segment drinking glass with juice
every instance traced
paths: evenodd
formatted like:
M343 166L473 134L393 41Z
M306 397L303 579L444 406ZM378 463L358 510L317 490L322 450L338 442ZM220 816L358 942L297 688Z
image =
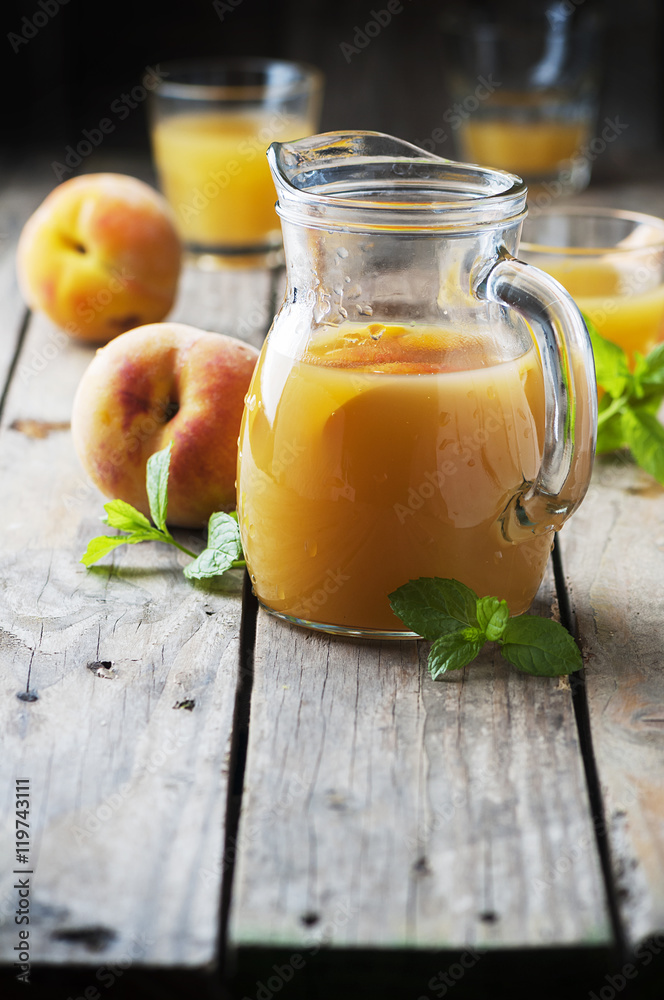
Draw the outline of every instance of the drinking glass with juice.
M230 59L215 63L174 64L164 69L164 79L156 90L152 104L151 140L160 185L175 212L178 229L189 252L196 256L215 257L221 262L264 263L259 257L281 247L280 223L274 209L274 190L265 154L270 143L305 136L316 130L323 79L316 69L298 64L258 59Z
M533 192L555 182L567 191L579 191L587 185L590 175L590 160L581 153L592 137L593 117L587 105L555 91L536 94L507 93L501 90L484 101L477 111L458 124L458 144L461 157L473 163L489 163L495 167L522 175Z
M278 191L288 270L286 297L266 341L246 399L238 459L238 515L253 588L266 609L293 622L334 632L399 638L408 632L391 610L387 595L409 580L429 575L460 580L481 594L505 598L513 614L527 610L542 579L554 533L584 496L592 462L596 403L592 357L585 328L573 302L546 276L513 258L525 204L525 187L515 176L431 158L418 148L378 133L334 133L270 147L270 161Z
M645 355L664 338L664 220L641 213L610 209L583 207L564 207L543 211L526 220L521 248L521 256L559 280L602 336L622 347L633 362L635 350Z

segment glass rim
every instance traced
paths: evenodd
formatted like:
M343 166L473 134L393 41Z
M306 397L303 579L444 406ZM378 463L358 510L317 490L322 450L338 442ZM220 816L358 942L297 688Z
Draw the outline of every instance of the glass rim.
M608 246L571 246L537 243L527 239L520 240L519 251L550 256L555 255L565 257L619 255L642 253L656 249L664 249L664 218L659 217L636 211L606 207L582 206L567 206L559 209L549 208L538 210L537 216L532 216L530 221L534 223L543 218L562 218L566 217L597 219L613 219L630 222L645 226L661 230L661 238L641 245L623 246L614 245Z
M270 69L278 67L290 71L292 75L289 80L273 84L267 80L263 83L241 84L206 83L174 79L161 80L153 92L156 96L194 101L221 100L240 103L249 100L260 100L269 97L293 97L310 92L320 91L323 84L323 72L310 63L263 57L228 56L228 57L176 60L160 63L160 72L181 77L206 71L224 73L232 72L263 73L267 75Z

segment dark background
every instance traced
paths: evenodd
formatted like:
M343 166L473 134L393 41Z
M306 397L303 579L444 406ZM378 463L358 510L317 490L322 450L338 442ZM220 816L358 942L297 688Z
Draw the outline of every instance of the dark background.
M148 68L174 58L233 54L275 56L314 63L325 72L326 88L321 131L360 127L385 131L413 141L423 140L438 126L449 103L444 80L445 57L440 26L451 8L494 10L518 20L548 7L538 0L453 3L449 0L402 0L403 8L368 46L348 60L341 49L371 17L372 9L384 9L387 0L223 0L184 0L169 5L153 0L67 0L40 0L22 0L3 0L0 68L3 99L0 166L12 168L22 153L48 161L62 159L66 145L83 139L82 130L95 128L117 98L137 84ZM630 126L595 162L593 180L656 177L664 165L664 3L660 0L560 0L577 20L597 12L604 20L600 121L617 115ZM145 106L138 106L104 140L104 153L132 151L149 155ZM50 10L47 23L35 29L32 18L42 23Z

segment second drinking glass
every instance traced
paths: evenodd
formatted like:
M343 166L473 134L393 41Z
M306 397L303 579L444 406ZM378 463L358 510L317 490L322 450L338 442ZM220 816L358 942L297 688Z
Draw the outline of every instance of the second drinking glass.
M151 139L160 185L175 212L178 229L189 253L204 267L230 263L258 266L272 263L281 245L281 232L274 206L275 197L265 154L270 143L300 138L316 131L322 92L322 75L313 67L283 61L254 58L237 58L224 60L172 63L161 67L162 80L154 93L151 108Z

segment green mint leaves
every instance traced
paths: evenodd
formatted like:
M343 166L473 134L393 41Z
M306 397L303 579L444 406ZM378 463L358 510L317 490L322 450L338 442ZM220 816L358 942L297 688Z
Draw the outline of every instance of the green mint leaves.
M208 525L208 543L206 549L190 564L184 568L184 573L187 578L194 579L210 578L224 573L227 569L245 565L242 556L242 547L236 513L228 514L221 512L211 514Z
M664 486L664 428L657 418L657 412L664 398L664 344L657 345L646 357L636 351L634 369L630 370L627 356L621 347L603 338L588 318L584 316L589 332L593 349L598 384L605 391L598 406L598 429L597 452L604 453L627 447L637 463Z
M454 579L422 578L407 583L388 596L392 609L407 627L432 642L428 660L429 671L434 680L449 671L463 668L475 659L487 641L497 642L504 658L523 672L540 676L554 676L570 674L583 666L580 652L570 633L559 622L534 616L509 617L507 602L491 596L480 598L468 587Z
M162 451L154 454L147 460L146 475L146 487L148 495L151 516L158 529L166 533L166 518L168 506L168 481L172 448L172 442Z
M172 443L167 448L151 456L147 461L146 482L151 517L154 524L143 514L125 501L117 499L105 504L106 516L101 519L105 524L126 533L122 535L100 535L91 540L80 562L88 567L122 544L133 544L145 541L158 541L170 544L191 556L194 561L183 569L187 579L204 579L223 574L227 569L245 566L236 513L214 512L208 521L208 545L198 556L177 542L165 526L168 507L168 481Z

